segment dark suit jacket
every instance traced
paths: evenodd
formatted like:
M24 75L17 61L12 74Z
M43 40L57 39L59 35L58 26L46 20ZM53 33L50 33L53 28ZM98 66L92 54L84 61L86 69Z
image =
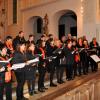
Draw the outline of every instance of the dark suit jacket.
M74 64L74 54L72 54L73 49L71 48L72 49L68 49L66 46L63 50L64 54L66 58L66 63L67 65L71 65Z
M19 37L19 36L15 36L17 37L13 40L13 46L14 50L16 50L16 46L21 42L26 42L24 37L22 38Z
M26 54L27 53L23 54L21 52L17 51L16 50L13 56L12 63L12 64L25 63L27 61ZM25 68L20 68L15 71L25 71L23 69Z

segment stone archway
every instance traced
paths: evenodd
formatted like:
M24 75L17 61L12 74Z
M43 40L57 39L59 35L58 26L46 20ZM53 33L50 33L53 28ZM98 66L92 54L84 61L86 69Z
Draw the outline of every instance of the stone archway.
M66 34L71 33L73 37L74 36L77 36L77 22L78 24L77 20L78 22L77 18L78 20L76 12L72 10L66 9L65 10L61 10L56 12L53 16L53 20L55 23L54 22L55 27L55 31L59 34L57 34L60 40L63 35L68 35Z
M59 19L58 26L59 38L61 38L63 36L69 34L67 33L71 33L72 36L77 36L77 18L76 14L72 11L71 10L67 10Z
M29 35L30 34L34 34L36 36L36 40L37 39L41 36L43 32L42 33L43 29L42 31L43 27L43 19L39 16L34 16L30 18L29 18L27 22L27 27L26 28L28 29L26 29Z

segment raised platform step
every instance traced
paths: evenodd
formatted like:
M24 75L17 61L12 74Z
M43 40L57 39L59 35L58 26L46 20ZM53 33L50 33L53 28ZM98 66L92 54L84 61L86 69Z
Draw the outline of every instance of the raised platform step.
M75 80L70 81L66 81L66 83L61 85L57 85L59 86L56 88L52 88L52 91L50 87L50 91L49 89L46 93L43 93L41 97L37 98L37 100L68 100L66 99L61 99L61 96L65 95L64 94L68 96L67 94L69 91L73 91L74 89L79 87L80 86L84 85L84 86L88 83L86 82L92 83L90 82L94 83L93 82L95 83L95 81L100 79L100 69L98 72L94 73L89 73L89 75L84 75L81 77L76 77ZM75 99L68 99L71 100L77 100ZM100 100L98 99L92 99L95 100ZM60 99L59 97L60 95ZM80 100L82 100L81 98ZM89 100L91 100L90 98Z
M72 91L77 88L87 83L87 82L91 82L89 81L93 82L100 79L100 70L99 68L98 72L93 73L91 72L87 75L83 75L80 77L75 77L75 79L70 81L64 80L66 82L63 84L58 84L58 86L56 87L49 87L49 81L45 82L45 84L48 88L49 89L45 91L47 92L42 93L38 92L40 93L33 95L35 96L29 96L27 88L27 85L25 85L25 91L24 89L25 97L29 98L29 100L34 100L32 99L37 100L65 100L60 98L62 98L62 96L66 94L66 96L68 92L69 94L69 91ZM16 100L16 94L17 93L13 92L13 100ZM36 84L36 88L37 90L37 86ZM57 81L55 80L54 80L55 82ZM73 100L75 99L70 99ZM58 99L59 97L60 99ZM69 98L68 100L70 100ZM98 98L97 100L99 100Z

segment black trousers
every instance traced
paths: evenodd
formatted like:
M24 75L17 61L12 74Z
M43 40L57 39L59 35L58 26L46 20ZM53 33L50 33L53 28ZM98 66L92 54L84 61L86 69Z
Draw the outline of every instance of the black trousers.
M78 74L81 75L82 73L82 65L83 67L82 61L79 61L77 64Z
M27 80L28 88L29 93L30 92L34 92L35 82L35 80Z
M64 68L65 70L65 65L61 65L57 67L56 68L57 80L59 82L63 80Z
M44 87L44 81L46 70L46 68L42 66L40 67L38 67L39 74L38 85L38 90Z
M54 75L56 71L55 72L56 68L56 65L54 60L50 62L47 64L47 70L50 75L50 84L54 83L53 82Z
M73 75L74 73L74 77L77 76L78 64L80 62L74 62L73 71L74 71Z
M28 91L30 92L34 92L35 88L35 84L36 76L36 69L38 68L35 67L29 70L31 71L28 71L28 74L26 70L26 72L27 74L24 74L28 76L25 76L27 81L28 87ZM29 75L29 73L30 73L30 74Z
M98 70L98 66L96 62L91 59L90 60L91 68L92 72L94 72Z
M56 68L54 62L51 62L49 65L50 69L49 67L50 79L50 84L54 83L53 82L54 77L56 70L55 72Z
M83 74L89 73L88 72L89 65L88 61L83 61Z
M4 83L0 84L0 100L3 100L3 96L4 90L5 88L6 100L12 100L12 91L11 82L7 82L9 83Z
M25 81L25 72L23 71L19 71L21 72L15 72L16 77L17 81L16 93L17 99L18 100L22 100L23 96L24 97L23 93L23 89Z
M73 78L73 64L67 64L66 69L66 79L70 79Z

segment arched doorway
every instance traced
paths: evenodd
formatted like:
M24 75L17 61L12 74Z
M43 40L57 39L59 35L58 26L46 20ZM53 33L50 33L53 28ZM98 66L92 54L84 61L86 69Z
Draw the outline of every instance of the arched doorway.
M41 17L38 16L34 16L31 21L31 22L33 25L31 26L33 26L32 30L33 28L33 33L37 34L35 33L42 34L43 21Z
M39 16L34 16L30 18L29 19L27 22L27 28L26 26L28 34L34 34L35 36L36 41L40 36L41 36L43 32L42 33L43 29L43 19Z
M61 37L68 34L69 33L71 33L72 36L77 36L77 16L73 11L69 10L65 10L64 12L60 17L58 21L58 29L59 35L59 39L61 39Z

